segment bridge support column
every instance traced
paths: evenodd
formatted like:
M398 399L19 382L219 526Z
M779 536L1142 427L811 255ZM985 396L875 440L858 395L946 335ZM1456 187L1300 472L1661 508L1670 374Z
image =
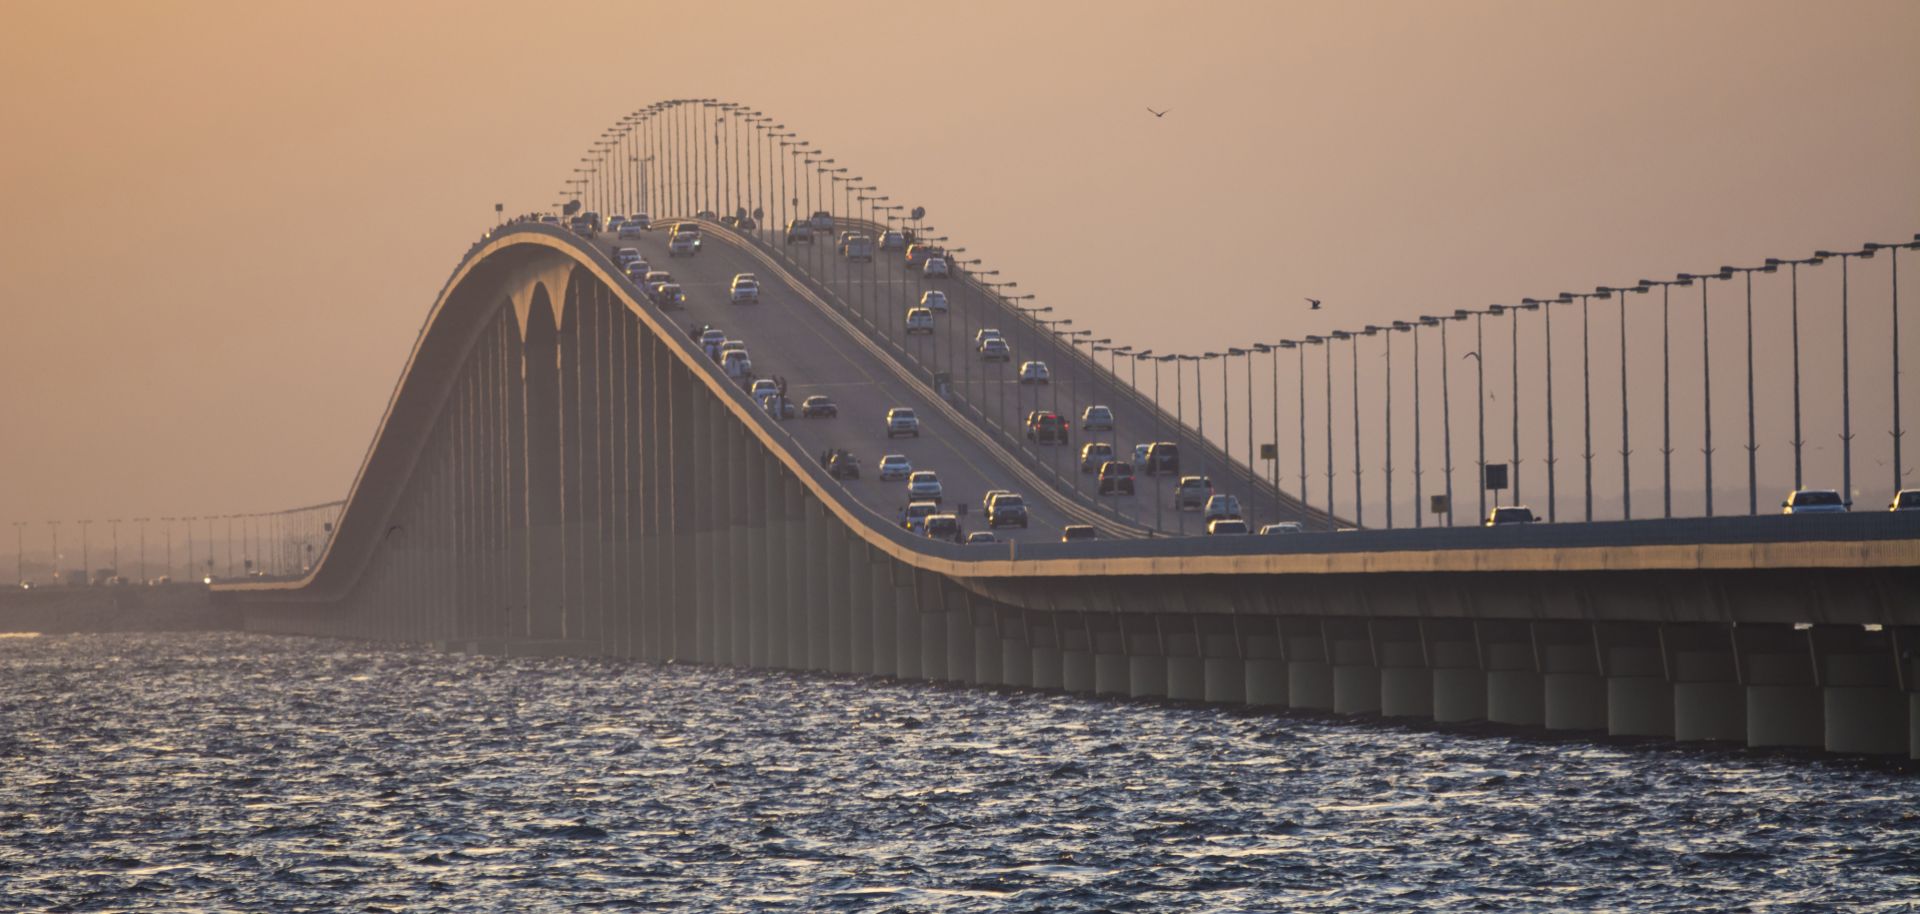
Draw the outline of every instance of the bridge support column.
M1335 685L1327 640L1317 620L1289 620L1282 623L1288 661L1288 683L1289 707L1295 710L1333 712L1335 704Z
M1380 714L1385 717L1432 719L1434 715L1434 676L1428 666L1419 621L1379 620L1370 624L1380 665Z
M1200 621L1201 643L1203 658L1203 683L1202 700L1217 704L1244 704L1246 699L1247 672L1243 655L1242 640L1237 631L1238 617L1231 615L1201 617Z
M1205 697L1205 661L1199 626L1199 617L1189 614L1161 614L1156 617L1159 627L1158 636L1165 680L1165 696L1171 699L1186 701L1203 701Z
M1094 662L1094 690L1097 695L1130 695L1130 678L1127 649L1119 615L1085 615L1088 623Z
M1001 654L999 682L1004 687L1024 689L1033 687L1033 672L1034 650L1029 641L1029 632L1024 610L994 604L994 618L998 627L998 646Z
M829 531L830 597L846 607L845 613L849 621L848 667L846 671L858 675L873 675L875 668L873 594L864 576L856 577L859 566L864 564L864 557L856 553L855 535L829 514L824 519Z
M1487 671L1487 718L1490 722L1513 725L1539 727L1544 726L1544 689L1537 665L1530 629L1526 623L1478 622L1482 651Z
M945 665L939 678L945 681L966 683L976 675L975 662L976 635L974 623L963 601L955 598L947 581L939 576L929 574L928 579L934 592L934 604L939 614L935 617L947 631Z
M1673 715L1674 703L1672 687L1667 678L1658 626L1644 623L1612 623L1597 626L1595 635L1603 665L1606 689L1606 727L1609 735L1620 736L1673 738L1674 733Z
M736 618L734 638L734 658L736 665L759 669L767 669L770 580L771 573L766 534L773 523L773 510L767 493L778 465L752 436L743 434L741 447L745 465L739 481L746 503L740 545L747 566L745 596Z
M966 672L965 681L977 686L993 688L1004 684L1004 657L995 606L991 601L959 588L949 582L947 584L949 605L957 607L957 614L967 619L973 643L973 665Z
M1879 755L1905 755L1911 750L1908 728L1908 698L1900 687L1901 677L1890 631L1868 631L1856 626L1818 626L1812 631L1821 669L1826 750L1833 752Z
M893 610L894 658L893 675L901 679L921 679L924 675L923 658L924 642L936 636L923 628L924 618L920 614L916 584L917 575L909 570L897 568L892 559L874 550L868 553L874 569L876 586L888 588L893 597L888 604Z
M1161 628L1163 621L1158 615L1122 614L1119 618L1124 649L1127 656L1128 684L1127 694L1135 698L1163 698L1168 696L1167 642Z
M1030 676L1028 687L1045 690L1058 690L1064 688L1064 669L1060 633L1055 626L1057 619L1055 614L1023 611L1021 615L1030 657Z
M1785 625L1742 625L1726 630L1730 645L1736 642L1739 653L1735 668L1744 680L1745 739L1750 748L1804 747L1817 749L1825 745L1823 701L1820 687L1816 683L1816 660L1808 632Z
M1599 668L1599 647L1592 624L1565 622L1535 622L1533 626L1543 683L1544 725L1548 730L1600 731L1607 726L1607 687Z
M1245 653L1245 700L1249 705L1286 707L1289 703L1288 666L1284 657L1279 625L1275 618L1254 616L1241 621L1242 637Z
M821 596L827 613L828 669L834 674L848 674L854 672L855 627L861 620L856 620L850 594L851 588L847 579L848 560L843 554L835 555L834 538L837 529L843 537L846 530L826 511L824 504L818 514L817 528L819 543L813 547L815 567L820 568L827 583Z
M824 507L817 499L809 498L806 511L805 562L806 572L808 669L819 672L831 672L834 668L832 646L834 630L831 615L831 596L826 553L826 520Z
M851 574L856 592L864 592L868 607L870 654L870 668L862 672L874 675L891 677L899 675L899 645L897 631L899 610L896 604L897 594L882 556L865 543L850 537L849 556L852 566ZM881 569L878 575L874 570L875 566Z
M1738 679L1731 634L1727 626L1711 623L1666 625L1661 630L1666 641L1674 695L1674 737L1678 742L1748 740L1748 720L1745 690Z
M919 678L929 682L943 680L947 677L947 665L949 628L940 607L937 578L928 573L900 567L894 572L909 583L912 589L914 612L912 618L913 631L920 634L913 646L919 657ZM903 624L901 631L904 660L906 628Z
M1382 672L1375 660L1371 635L1365 621L1339 620L1323 620L1323 627L1332 652L1333 670L1334 713L1346 715L1378 715L1381 709Z
M1061 688L1070 693L1091 694L1097 692L1095 634L1087 617L1083 612L1067 615L1055 615L1059 625L1061 657Z
M1439 723L1465 723L1487 720L1488 682L1481 656L1480 642L1473 621L1453 620L1425 622L1430 663L1432 667L1434 720Z

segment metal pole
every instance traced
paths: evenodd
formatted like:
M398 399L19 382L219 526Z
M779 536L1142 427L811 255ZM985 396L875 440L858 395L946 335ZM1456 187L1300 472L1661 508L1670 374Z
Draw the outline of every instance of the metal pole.
M1352 374L1352 406L1354 441L1355 487L1355 513L1354 526L1364 527L1363 475L1361 445L1360 409L1358 398L1358 333L1349 334Z
M1483 519L1487 517L1486 494L1485 406L1486 396L1484 385L1484 345L1483 324L1484 312L1474 312L1476 327L1476 349L1475 354L1477 383L1478 475L1476 486L1479 494L1479 509L1478 518Z
M1670 371L1671 367L1670 346L1670 285L1662 282L1663 295L1662 318L1663 327L1662 340L1663 364L1662 384L1663 398L1663 517L1670 519L1672 515L1672 474L1671 458L1673 450L1671 440L1671 384Z
M1325 388L1327 404L1325 417L1326 421L1326 462L1328 513L1330 517L1336 516L1335 495L1333 482L1335 477L1333 457L1332 388L1331 376L1332 338L1328 338L1325 344Z
M1519 504L1523 501L1521 490L1521 455L1518 355L1519 308L1509 307L1503 309L1510 318L1511 350L1511 388L1510 403L1512 415L1512 455L1513 469L1512 476L1513 494L1512 503Z
M1443 427L1443 470L1445 478L1445 492L1447 503L1447 526L1451 527L1455 524L1454 503L1454 468L1452 463L1449 378L1451 366L1448 353L1448 319L1442 318L1439 323L1441 333L1442 361Z
M1630 408L1628 381L1628 341L1626 311L1628 289L1618 289L1619 303L1620 384L1621 396L1621 415L1622 501L1623 519L1630 520L1632 516L1631 503L1631 459L1629 412Z
M1413 349L1413 435L1414 457L1415 529L1421 529L1424 524L1425 503L1422 479L1423 470L1422 441L1422 417L1419 330L1425 320L1411 324L1409 328Z
M1385 525L1387 529L1393 529L1393 486L1392 411L1391 407L1392 381L1392 361L1391 354L1392 326L1384 328L1385 385L1384 404L1384 437L1385 459L1384 465Z
M1853 437L1851 430L1850 385L1850 319L1849 296L1849 261L1853 255L1841 254L1843 276L1842 299L1842 396L1843 490L1843 501L1850 505L1854 495L1851 479L1851 444Z
M1757 448L1755 404L1753 325L1752 269L1742 270L1745 275L1746 295L1745 309L1746 329L1746 367L1748 452L1749 486L1749 516L1758 516L1757 487Z
M1705 484L1705 513L1707 517L1713 517L1713 487L1711 387L1709 331L1710 327L1708 302L1710 281L1704 275L1700 280L1702 295L1703 359L1702 363L1703 379L1703 449Z
M1540 301L1544 320L1546 385L1545 395L1546 409L1546 429L1548 485L1548 523L1557 523L1557 463L1555 429L1553 384L1554 378L1552 357L1553 351L1551 328L1551 318L1556 300Z
M1590 381L1590 327L1589 314L1590 296L1583 293L1581 297L1582 333L1583 404L1583 450L1585 495L1584 500L1585 521L1591 523L1593 519L1593 462Z
M1295 344L1298 355L1298 381L1299 459L1298 463L1300 484L1299 495L1302 505L1309 505L1306 420L1305 355L1306 343Z

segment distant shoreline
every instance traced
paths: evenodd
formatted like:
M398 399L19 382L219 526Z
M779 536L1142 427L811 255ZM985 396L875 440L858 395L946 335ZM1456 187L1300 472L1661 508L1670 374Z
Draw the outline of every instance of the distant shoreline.
M48 634L159 631L222 631L243 629L243 618L235 607L213 605L206 587L194 583L161 586L59 587L0 591L0 632L33 632Z

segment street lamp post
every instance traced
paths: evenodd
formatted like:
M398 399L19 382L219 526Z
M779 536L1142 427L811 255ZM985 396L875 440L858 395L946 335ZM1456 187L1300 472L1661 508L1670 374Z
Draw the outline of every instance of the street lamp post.
M1677 278L1685 280L1696 280L1700 281L1703 337L1702 353L1703 391L1703 446L1705 502L1705 515L1711 518L1714 514L1713 462L1711 397L1709 279L1731 279L1731 273L1722 272L1710 274L1695 274L1681 273Z
M1443 471L1445 479L1445 491L1447 506L1447 525L1451 527L1455 525L1454 493L1454 466L1452 461L1450 406L1450 366L1447 328L1450 321L1465 320L1464 312L1457 311L1450 317L1443 316L1438 318L1441 334L1442 393L1443 405Z
M1326 397L1325 423L1326 427L1326 464L1328 512L1331 517L1336 514L1335 493L1333 483L1335 476L1333 450L1332 395L1331 364L1333 346L1331 340L1342 338L1342 331L1336 331L1328 337L1309 337L1310 341L1324 343L1325 367L1324 389Z
M1662 417L1663 433L1661 450L1663 465L1663 518L1672 518L1672 489L1671 390L1670 303L1670 287L1675 286L1688 286L1692 284L1691 279L1661 280L1641 279L1640 285L1648 287L1659 285L1662 289Z
M1387 529L1393 529L1393 472L1392 423L1392 368L1391 345L1393 329L1392 324L1383 327L1368 325L1367 335L1375 335L1384 331L1384 412L1383 441L1385 458L1383 468L1384 475L1385 525Z
M1415 525L1416 529L1423 527L1426 510L1423 486L1423 458L1422 431L1423 417L1421 401L1420 346L1419 326L1436 326L1440 322L1433 317L1421 316L1417 322L1409 322L1407 328L1412 339L1413 351L1414 431L1414 459Z
M1804 440L1801 427L1800 343L1799 336L1797 281L1799 265L1818 265L1824 262L1823 258L1814 257L1801 259L1768 258L1765 264L1776 267L1787 264L1790 268L1790 317L1792 360L1793 411L1793 437L1790 442L1794 452L1794 490L1803 488L1803 450Z
M1476 350L1468 354L1476 360L1478 432L1477 488L1479 506L1478 517L1483 519L1487 516L1486 495L1485 411L1484 406L1486 398L1484 386L1484 345L1483 322L1485 311L1470 311L1462 309L1455 312L1456 319L1463 319L1472 315L1476 324Z
M1893 475L1892 491L1896 496L1905 486L1905 473L1902 454L1903 431L1900 392L1900 378L1901 374L1898 281L1898 252L1901 248L1920 249L1920 233L1916 233L1912 242L1892 244L1867 243L1863 249L1870 252L1884 248L1888 250L1891 270L1891 376L1892 398L1891 402L1892 424L1891 428Z
M1842 416L1843 490L1843 501L1850 505L1854 495L1851 483L1851 444L1850 369L1849 260L1854 258L1869 259L1874 255L1872 249L1850 252L1816 252L1815 256L1823 258L1839 257L1842 267L1841 325Z
M1622 460L1622 505L1623 519L1630 520L1632 516L1631 503L1631 485L1630 408L1628 381L1628 338L1626 317L1627 297L1629 293L1646 293L1649 287L1642 285L1620 287L1598 287L1597 292L1618 294L1619 320L1621 422L1621 444L1619 453Z
M1758 513L1757 486L1757 449L1754 362L1752 274L1756 272L1775 273L1778 266L1766 265L1749 268L1721 266L1722 274L1742 273L1745 284L1745 340L1747 419L1747 458L1749 481L1749 515L1755 517Z

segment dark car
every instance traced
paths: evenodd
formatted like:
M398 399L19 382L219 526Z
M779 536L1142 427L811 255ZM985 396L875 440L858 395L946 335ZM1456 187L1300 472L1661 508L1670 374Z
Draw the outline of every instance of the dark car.
M1102 495L1116 494L1125 495L1135 495L1135 480L1133 466L1128 462L1108 460L1100 466L1098 481L1098 493Z
M996 529L1003 526L1017 526L1024 529L1028 527L1028 514L1023 498L1015 493L1003 492L991 499L986 506L987 521L990 529Z
M1068 525L1062 528L1061 542L1073 542L1092 541L1097 539L1097 533L1094 527L1087 525Z
M833 449L823 453L820 457L821 464L833 479L860 479L859 461L856 457L843 449Z
M1180 458L1178 445L1172 442L1156 442L1150 446L1147 454L1146 469L1147 475L1165 475L1178 476L1180 472Z
M813 239L811 227L807 220L799 219L793 219L786 228L785 239L786 243L812 243Z
M1029 416L1025 437L1039 444L1068 444L1068 427L1066 421L1056 413L1045 411L1036 411Z
M837 405L828 397L821 395L813 395L804 399L801 408L801 418L837 418Z

